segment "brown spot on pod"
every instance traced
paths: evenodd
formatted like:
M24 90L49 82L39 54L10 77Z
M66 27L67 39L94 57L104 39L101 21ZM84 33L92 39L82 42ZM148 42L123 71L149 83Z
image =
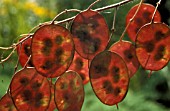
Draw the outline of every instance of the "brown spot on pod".
M155 40L158 41L164 38L165 36L165 35L162 31L159 31L155 32Z
M57 37L56 35L55 42L57 45L61 45L63 41L63 37L59 35Z
M160 46L159 45L156 53L154 57L156 61L160 61L158 60L163 59L166 49L165 46L161 45Z
M106 94L110 94L114 92L114 90L111 82L107 80L103 82L103 88L106 90Z
M145 43L145 48L148 53L150 53L154 50L155 46L155 43L153 41L149 41Z
M121 70L119 68L114 66L111 70L113 75L113 80L116 84L119 80L120 78L119 72L120 73L119 71Z
M29 79L26 77L22 77L24 78L20 78L19 82L24 86L28 85L29 83Z
M44 104L42 102L41 100L42 100L44 95L41 93L37 93L35 96L34 101L35 99L35 107L42 107L40 106Z
M120 94L121 90L121 88L117 87L114 89L114 95L117 96Z

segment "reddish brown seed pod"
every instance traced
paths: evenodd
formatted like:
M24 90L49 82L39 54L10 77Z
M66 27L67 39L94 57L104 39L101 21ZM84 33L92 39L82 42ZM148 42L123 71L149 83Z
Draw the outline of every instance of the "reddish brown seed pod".
M46 77L50 77L51 78L59 76L65 72L68 68L70 65L74 55L74 44L72 38L72 36L69 31L65 28L59 25L49 24L51 25L45 25L41 27L37 30L33 36L32 40L32 44L31 48L32 52L32 60L35 67L37 71L41 74Z
M76 72L72 71L67 71L67 72L60 76L58 80L56 81L55 86L55 91L54 95L55 93L54 99L55 97L55 102L59 111L80 111L83 103L84 101L84 89L83 82L80 76Z
M31 50L30 45L31 47L31 42L32 38L28 38L28 39L23 42L22 41L22 46L18 45L17 48L17 52L19 56L19 61L22 67L24 67L27 62L29 57L31 54ZM27 65L27 66L32 67L33 67L32 60L30 60ZM20 39L20 41L24 39L26 37L24 37Z
M116 105L123 100L126 95L128 88L129 83L129 79L128 70L126 65L123 59L117 54L113 52L108 51L104 51L100 53L92 60L90 67L89 75L90 77L90 81L93 89L96 95L102 103L109 105Z
M19 71L14 75L10 84L10 93L13 101L17 109L18 109L21 111L30 111L28 110L37 111L46 111L46 110L48 107L50 100L50 86L48 81L47 78L44 77L36 72L35 68L25 68Z
M107 44L108 44L109 38L109 30L106 22L103 16L96 11L95 11L88 9L78 14L73 21L71 29L71 31L73 35L73 39L75 44L75 48L78 53L84 58L87 59L91 59L97 54L105 49Z
M89 71L88 64L88 60L83 58L76 52L75 52L73 60L68 70L72 70L78 73L81 77L83 81L83 84L87 84L89 81Z
M165 66L166 66L169 60L170 56L170 28L166 25L162 23L150 23L152 24L147 24L140 29L137 35L136 44L135 43L136 49L136 54L139 61L142 67L147 70L156 71L161 69Z
M150 4L142 3L140 8L135 17L134 18L134 19L130 24L127 30L127 33L130 39L135 42L136 36L137 33L140 28L147 23L151 22L152 17L155 10L155 7L154 6ZM127 26L131 19L134 15L135 14L137 9L139 5L138 3L137 5L133 6L128 13L126 17L126 26ZM161 20L161 16L159 12L157 10L154 17L154 22L160 22Z
M17 111L17 109L16 109L10 96L7 92L0 100L0 111Z
M129 70L129 76L130 78L135 74L139 67L139 65L140 65L138 60L136 56L135 47L131 42L127 41L119 41L115 43L110 47L109 51L110 50L112 52L114 52L121 56L125 62Z

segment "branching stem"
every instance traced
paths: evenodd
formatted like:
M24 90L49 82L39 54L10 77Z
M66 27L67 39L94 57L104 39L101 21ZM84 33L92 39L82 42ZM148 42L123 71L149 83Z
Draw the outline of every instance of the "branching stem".
M24 34L22 35L27 35L27 37L26 37L20 41L16 43L15 43L9 47L0 47L0 49L5 50L13 49L13 50L8 56L8 57L0 61L0 64L4 62L10 58L16 49L17 46L22 43L26 40L30 38L31 36L32 38L33 33L31 33L32 31L44 25L51 24L60 24L72 21L75 17L75 16L59 21L55 21L59 16L65 13L70 12L81 12L81 10L75 9L71 9L67 10L67 9L63 11L56 16L54 18L52 21L48 21L48 22L41 23L38 25L32 28L28 34ZM133 0L123 0L123 1L110 5L95 9L95 11L101 12L102 11L109 9L116 8L124 4L128 3L132 1L135 1ZM88 8L89 9L95 4L101 0L96 0L95 2L91 4ZM123 33L122 35L124 35Z
M81 12L81 10L75 9L68 9L70 10L66 9L65 10L55 16L51 23L52 24L54 24L55 20L60 16L63 14L70 12Z
M135 13L132 18L131 18L129 22L125 28L120 38L120 40L121 42L128 28L133 21L139 10L143 2L143 0L141 0L137 9Z
M16 47L15 47L12 52L7 56L9 57L5 57L7 58L1 60L0 63L1 64L9 59L15 51L16 49Z
M31 55L30 55L27 61L24 66L25 69L27 66L27 65L31 59Z
M161 3L161 0L158 1L153 14L152 16L151 23L153 23L156 12L158 7Z
M91 4L87 9L87 10L91 9L94 5L100 1L102 0L97 0Z
M121 6L127 3L134 1L135 0L123 0L123 1L110 5L103 7L95 9L95 11L102 12L102 11L110 9ZM56 24L60 24L71 21L76 17L74 16L57 22L54 23ZM45 23L49 23L52 21L49 21Z
M117 12L117 8L116 6L114 13L113 22L111 30L111 32L112 34L115 30L115 25Z

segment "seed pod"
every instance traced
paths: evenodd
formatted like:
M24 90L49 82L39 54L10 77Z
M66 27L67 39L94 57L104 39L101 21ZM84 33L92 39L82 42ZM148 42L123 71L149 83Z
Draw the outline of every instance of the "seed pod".
M25 68L19 71L14 75L10 84L10 93L14 103L17 109L18 109L21 111L26 111L30 110L37 111L46 111L46 110L48 107L50 100L50 87L49 83L47 79L36 72L35 68Z
M60 76L58 80L56 81L55 86L55 97L54 95L56 105L59 111L81 111L81 108L84 101L84 90L83 83L81 78L76 72L72 71L67 71L67 72Z
M104 51L100 53L92 60L90 67L90 81L93 89L96 95L102 103L109 105L116 105L123 100L126 95L128 88L129 83L129 79L128 70L126 65L122 58L120 56L113 52L108 51Z
M107 44L108 44L109 38L109 30L105 20L103 16L101 15L96 11L90 10L91 9L84 11L78 14L73 21L71 29L71 33L73 34L73 39L75 44L75 48L76 50L83 58L91 60L94 56L105 49Z
M137 35L136 44L135 43L136 50L136 54L139 61L142 67L147 70L156 71L161 69L166 66L170 58L170 28L166 25L162 23L150 23L152 24L147 24L140 29Z
M56 25L50 24L52 25L45 25L41 27L37 30L33 36L32 41L31 52L32 50L32 60L35 67L37 71L41 74L46 77L50 77L51 78L59 76L65 72L67 70L71 63L74 55L74 45L72 40L72 36L68 30L62 26Z

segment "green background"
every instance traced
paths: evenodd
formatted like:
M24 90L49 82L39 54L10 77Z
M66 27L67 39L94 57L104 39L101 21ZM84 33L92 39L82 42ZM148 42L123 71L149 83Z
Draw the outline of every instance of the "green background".
M94 0L1 0L0 3L0 46L8 47L12 44L17 42L21 37L19 35L28 33L31 29L33 27L41 23L52 20L58 13L66 9L74 8L82 10L86 9ZM169 65L159 71L153 72L151 78L148 78L149 71L144 70L140 67L136 74L131 78L129 88L127 95L123 101L119 105L119 111L170 111L170 65ZM83 106L82 111L117 111L116 106L108 106L103 104L98 100L93 91L89 82L85 87L85 100ZM15 53L9 60L2 64L0 64L0 98L5 94L10 83L12 76L14 72L14 68L17 62L17 54ZM114 43L114 42L118 40L125 27L125 17L130 8L139 2L139 0L134 0L134 2L129 3L122 6L118 8L117 14L116 18L115 31L112 37L110 45ZM101 13L105 18L111 30L114 13L114 9L110 9L102 12ZM103 0L97 4L92 8L94 9L122 1L123 0ZM12 50L6 51L0 50L0 58L2 59L6 57ZM71 12L61 16L58 20L61 20L77 14ZM167 6L170 6L170 1L166 0L166 4L160 4L163 8L170 11ZM164 23L170 23L170 19L168 18ZM129 40L126 34L124 40ZM21 70L21 67L17 68Z

